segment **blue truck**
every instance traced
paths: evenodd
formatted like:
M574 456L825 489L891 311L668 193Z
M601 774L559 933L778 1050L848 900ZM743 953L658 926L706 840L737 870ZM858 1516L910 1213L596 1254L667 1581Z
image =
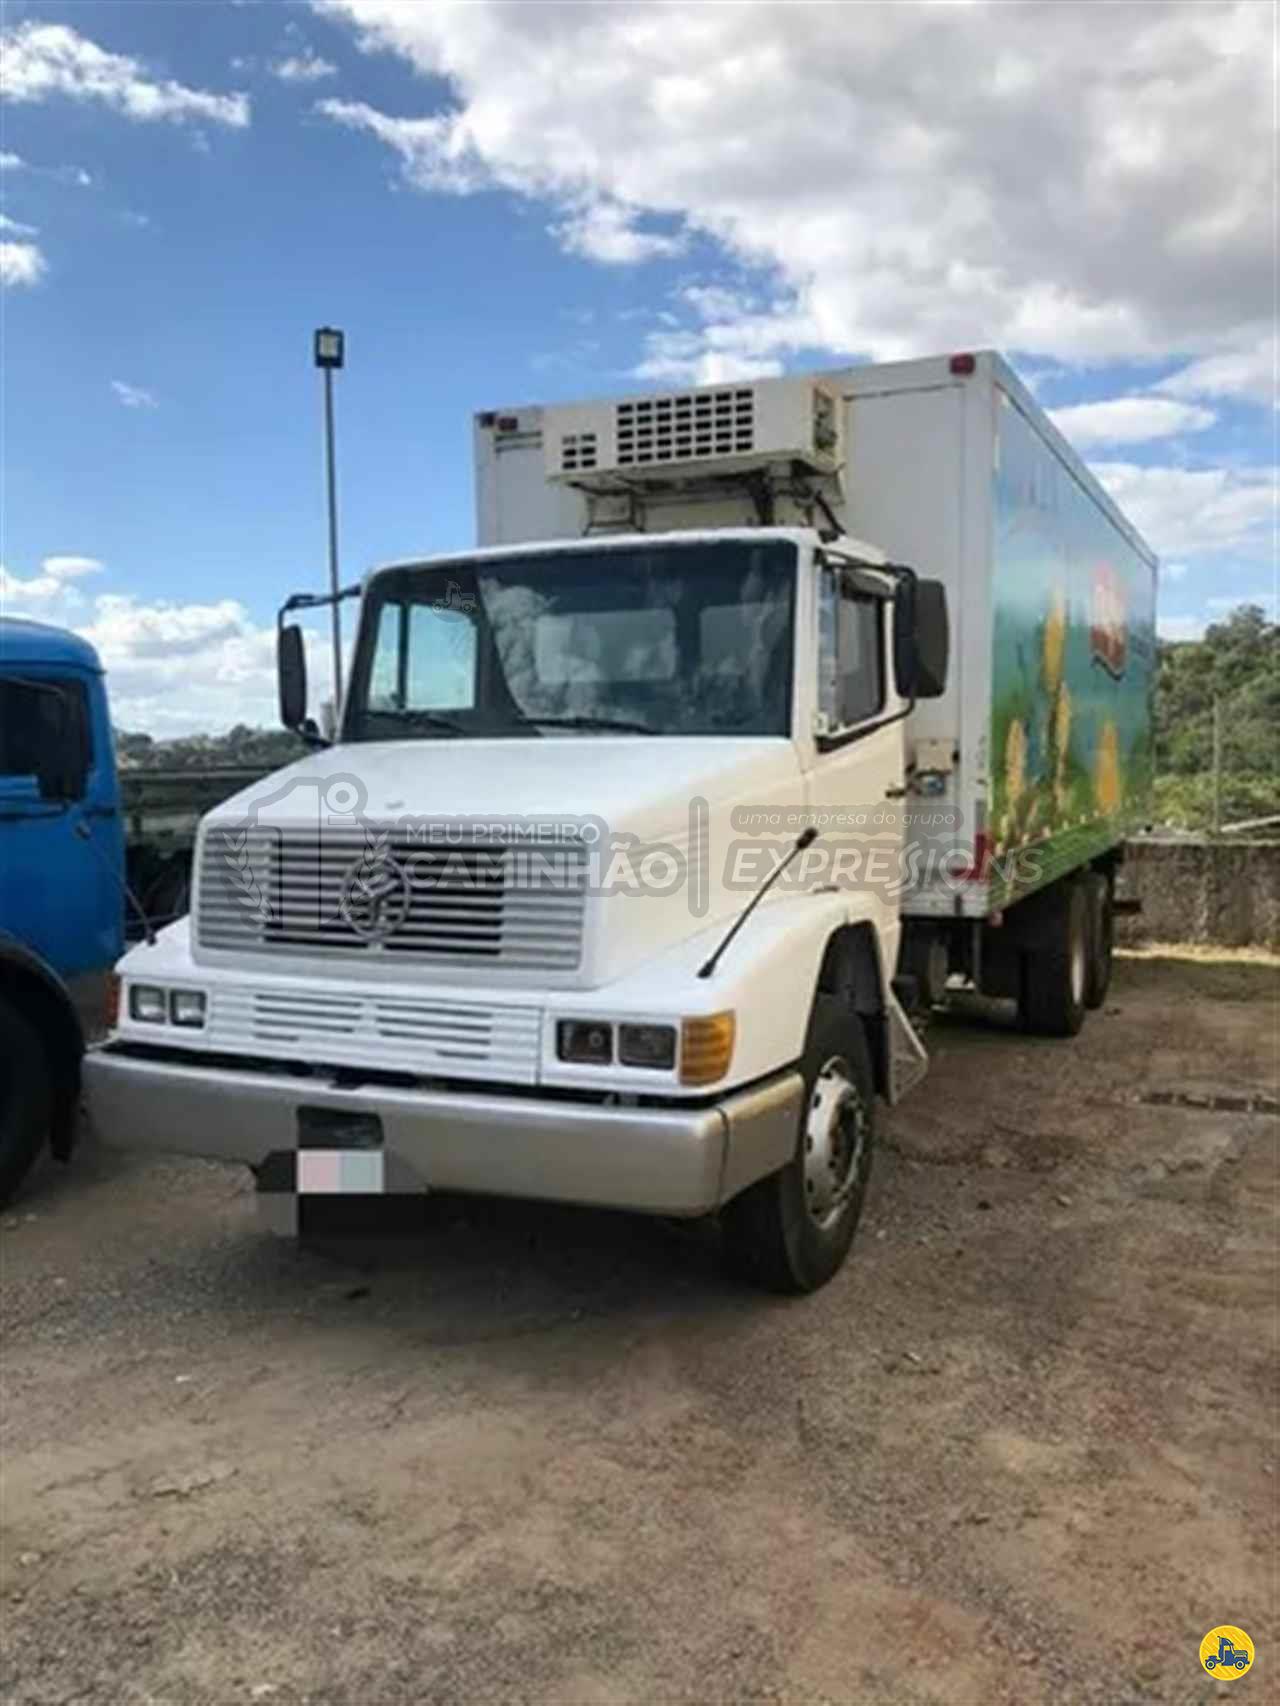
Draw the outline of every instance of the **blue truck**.
M207 810L264 774L262 766L208 766L198 769L118 769L102 664L92 646L71 632L34 621L0 615L0 1205L12 1196L46 1142L65 1161L74 1143L82 1056L86 1042L110 1027L114 966L129 936L136 940L187 912L190 865L198 820Z
M11 1197L47 1141L58 1158L68 1158L75 1136L84 1043L107 1024L113 965L124 947L124 825L102 666L92 646L69 632L24 619L0 617L0 1204Z

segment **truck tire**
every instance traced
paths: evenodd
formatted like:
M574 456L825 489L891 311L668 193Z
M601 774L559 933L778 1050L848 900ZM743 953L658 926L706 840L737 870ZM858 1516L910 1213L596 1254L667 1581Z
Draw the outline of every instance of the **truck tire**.
M730 1271L770 1291L794 1294L811 1293L831 1279L843 1264L852 1242L865 1197L875 1137L875 1092L869 1052L861 1021L848 1005L832 996L817 995L812 1009L801 1067L804 1089L794 1157L781 1169L756 1183L728 1204L720 1214L724 1249Z
M0 999L0 1207L13 1197L50 1134L53 1108L53 1091L47 1053L38 1031L8 1002Z
M1089 958L1089 907L1085 884L1073 879L1063 884L1060 897L1041 927L1041 943L1022 954L1020 968L1019 1017L1024 1032L1051 1037L1075 1036L1085 1019Z
M1089 872L1084 879L1088 904L1089 948L1086 978L1085 1005L1087 1009L1098 1010L1106 999L1111 979L1114 937L1113 891L1111 880L1103 872Z

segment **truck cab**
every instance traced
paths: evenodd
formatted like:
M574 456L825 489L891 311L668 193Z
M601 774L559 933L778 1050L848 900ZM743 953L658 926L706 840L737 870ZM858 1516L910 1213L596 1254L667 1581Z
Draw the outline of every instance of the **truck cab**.
M0 1201L12 1195L44 1142L51 1138L55 1153L65 1157L72 1146L84 1040L105 1029L110 973L123 947L123 841L112 739L102 668L93 648L75 635L44 624L0 617Z
M807 1289L831 1276L847 1251L867 1181L876 1094L899 1095L925 1058L891 988L900 928L891 882L839 889L811 854L810 820L839 802L876 817L886 852L901 841L905 713L933 679L945 641L923 632L918 581L868 545L798 526L586 538L390 564L368 576L339 740L225 804L201 825L192 918L125 957L119 1029L90 1063L95 1119L127 1140L249 1161L266 1196L302 1230L318 1198L439 1188L541 1197L679 1216L721 1212L737 1265L784 1289ZM282 706L287 721L306 726L301 641L282 629Z

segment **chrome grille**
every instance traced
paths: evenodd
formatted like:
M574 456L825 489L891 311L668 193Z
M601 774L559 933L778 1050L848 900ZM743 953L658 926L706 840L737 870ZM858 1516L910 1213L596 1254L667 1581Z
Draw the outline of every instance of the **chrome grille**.
M442 964L567 971L577 969L581 959L587 862L584 846L497 846L476 841L431 845L399 831L231 829L212 824L204 840L196 893L195 930L201 946L315 954L333 951L363 959L378 954ZM351 874L356 867L366 872L394 871L399 913L394 930L371 939L353 924Z
M541 1028L539 1008L494 1007L468 1002L415 999L408 996L343 990L299 990L273 985L216 987L212 993L209 1024L199 1044L215 1051L303 1058L328 1064L408 1070L423 1076L498 1079L532 1084L537 1079Z

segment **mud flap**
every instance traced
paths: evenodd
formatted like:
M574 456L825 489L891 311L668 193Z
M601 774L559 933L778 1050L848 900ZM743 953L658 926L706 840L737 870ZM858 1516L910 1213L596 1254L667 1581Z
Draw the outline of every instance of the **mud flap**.
M927 1074L929 1063L927 1051L892 989L888 994L887 1024L888 1064L886 1099L891 1106L896 1104Z

